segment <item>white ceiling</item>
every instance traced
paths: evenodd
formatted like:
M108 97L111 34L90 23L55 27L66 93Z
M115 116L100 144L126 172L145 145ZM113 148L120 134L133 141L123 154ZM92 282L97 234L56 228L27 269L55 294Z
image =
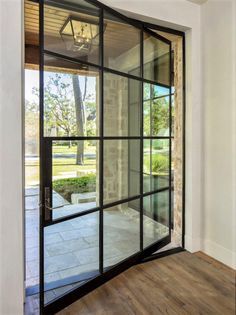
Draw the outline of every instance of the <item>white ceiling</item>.
M208 1L209 0L187 0L187 1L201 5L202 4Z

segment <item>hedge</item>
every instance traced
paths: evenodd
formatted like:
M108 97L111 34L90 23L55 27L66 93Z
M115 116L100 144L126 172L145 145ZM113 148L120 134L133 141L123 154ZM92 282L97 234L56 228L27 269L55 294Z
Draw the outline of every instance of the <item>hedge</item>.
M56 180L53 181L53 190L60 194L65 199L69 202L71 202L71 194L74 193L81 193L92 192L96 191L96 175L94 174L89 174L84 176L73 178L62 179Z

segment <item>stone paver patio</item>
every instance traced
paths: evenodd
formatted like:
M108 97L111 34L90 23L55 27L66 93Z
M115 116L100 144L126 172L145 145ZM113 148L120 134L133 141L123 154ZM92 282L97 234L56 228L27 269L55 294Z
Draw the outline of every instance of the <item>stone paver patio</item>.
M98 272L99 266L99 214L97 212L50 226L45 229L45 263L44 267L45 279L45 286L48 290L45 297L47 301L51 300L87 279ZM133 254L139 250L139 212L129 208L128 205L121 210L117 207L104 211L104 267L108 267L117 263ZM26 288L38 285L39 281L39 222L38 199L38 188L26 189ZM145 232L144 245L148 245L156 241L168 233L168 228L145 216L144 221L144 228ZM81 211L87 208L95 207L95 203L89 203L77 205L68 205L59 194L54 193L54 205L65 205L61 208L58 208L55 213L59 217L69 213Z

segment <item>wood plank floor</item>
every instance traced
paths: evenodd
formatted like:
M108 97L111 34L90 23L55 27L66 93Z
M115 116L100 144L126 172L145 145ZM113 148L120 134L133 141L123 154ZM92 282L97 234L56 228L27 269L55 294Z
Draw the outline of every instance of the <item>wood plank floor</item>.
M193 254L187 252L184 252L135 266L124 272L57 314L60 315L153 315L163 314L174 315L235 315L235 272L229 268L201 253Z

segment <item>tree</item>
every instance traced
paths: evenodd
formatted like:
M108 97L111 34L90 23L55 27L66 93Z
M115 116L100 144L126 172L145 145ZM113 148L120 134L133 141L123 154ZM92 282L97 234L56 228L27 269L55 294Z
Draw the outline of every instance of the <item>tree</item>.
M85 113L84 104L83 98L85 98L86 92L86 88L84 92L84 97L82 97L82 94L78 75L73 75L72 77L74 96L75 104L76 120L77 132L78 136L84 136L85 122ZM81 165L84 163L84 141L78 141L77 148L77 153L76 164ZM87 76L85 81L86 83L87 81Z
M169 100L165 98L161 98L154 100L152 104L152 131L153 135L160 135L160 132L169 129Z
M80 76L78 75L52 73L46 81L44 89L44 115L45 133L48 137L54 134L57 136L83 136L88 135L93 136L96 128L95 122L96 120L96 104L94 101L94 95L87 93L87 87L88 77L84 76L84 86L83 93L80 84ZM84 163L84 141L78 141L77 148L76 164L81 165ZM36 88L32 89L35 95L39 96L39 90Z
M39 155L39 105L37 102L25 100L25 151L26 155L29 154Z
M45 129L45 133L50 136L53 131L57 136L72 136L76 134L76 122L74 102L72 101L73 91L71 88L70 80L71 76L69 75L60 75L56 73L55 75L49 77L49 79L44 89L44 113ZM38 93L36 88L34 92Z
M146 101L144 101L144 131L147 136L151 133L153 134L151 135L160 135L160 132L165 132L165 130L169 129L169 99L165 97L156 98L159 95L155 95L155 99L154 97L150 96L154 93L151 93L151 85L145 85L144 88L144 99L146 99ZM173 113L173 108L172 110L172 115Z

